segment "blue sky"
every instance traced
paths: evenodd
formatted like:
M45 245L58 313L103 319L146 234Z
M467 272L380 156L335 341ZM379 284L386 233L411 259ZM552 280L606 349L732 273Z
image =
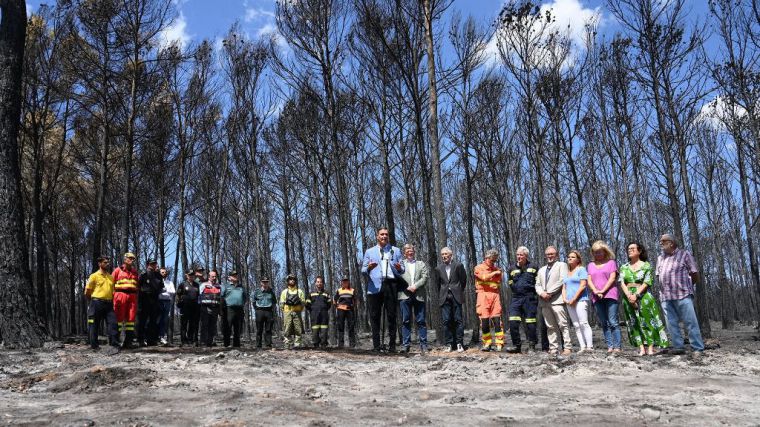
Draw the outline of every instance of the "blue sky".
M171 39L179 39L185 43L198 42L204 39L215 40L221 38L234 22L239 22L243 30L251 36L272 32L275 28L274 20L275 0L174 0L178 13L177 19L171 28L166 31L165 36ZM596 13L601 17L600 31L604 33L614 33L617 29L617 25L606 9L604 0L550 0L541 2L543 6L553 8L558 23L569 24L576 35L581 33L585 19ZM454 0L452 8L460 11L463 16L472 15L481 23L490 23L497 15L504 0ZM692 18L705 18L707 1L688 1L688 5L692 10ZM28 12L33 12L45 1L35 0L27 0Z

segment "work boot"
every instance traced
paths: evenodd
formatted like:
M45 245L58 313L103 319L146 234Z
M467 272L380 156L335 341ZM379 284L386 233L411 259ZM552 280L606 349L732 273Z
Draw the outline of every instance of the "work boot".
M481 351L488 352L492 350L492 348L490 344L486 346L482 346Z
M521 353L521 347L519 346L513 346L506 349L506 352L510 354L517 354Z
M496 345L495 347L495 351L498 352L502 352L503 346L501 345Z

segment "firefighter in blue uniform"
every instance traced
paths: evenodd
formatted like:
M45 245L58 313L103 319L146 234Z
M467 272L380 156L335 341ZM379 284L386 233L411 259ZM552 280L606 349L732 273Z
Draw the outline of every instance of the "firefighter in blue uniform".
M326 348L328 344L329 310L333 301L330 296L324 289L324 279L319 275L315 280L315 292L312 292L306 302L306 306L310 314L312 333L312 343L315 348Z
M524 247L519 247L516 252L517 263L509 271L508 283L512 293L512 299L509 306L509 325L513 346L507 349L507 353L521 353L520 325L524 322L526 327L528 344L531 351L535 351L537 340L536 328L538 299L535 289L538 268L529 259L529 250Z

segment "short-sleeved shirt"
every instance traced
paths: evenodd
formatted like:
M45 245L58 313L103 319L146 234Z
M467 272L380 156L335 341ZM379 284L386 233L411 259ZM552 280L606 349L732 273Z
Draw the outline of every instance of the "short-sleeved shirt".
M694 288L691 280L690 273L697 273L697 268L696 263L692 255L689 251L681 249L676 249L671 255L661 254L658 258L656 272L661 286L660 293L661 300L679 300L688 297L694 293Z
M580 288L581 280L588 280L588 272L584 267L580 266L576 270L573 274L566 277L563 281L565 288L566 297L570 300L573 298ZM588 287L586 287L580 297L578 301L588 301Z
M594 262L589 263L587 270L589 278L595 288L600 290L604 288L612 274L617 271L617 265L615 260L610 260L601 266L597 266ZM619 298L619 291L617 286L614 284L604 295L603 299L612 299L618 302ZM591 297L593 302L599 301L592 291Z
M653 282L653 276L652 267L649 262L643 262L638 270L634 271L629 262L620 267L620 283L627 286L638 286L642 284L645 284L651 287Z
M112 300L114 291L114 280L111 274L107 273L103 273L99 270L90 275L87 282L86 287L87 290L92 290L91 298L94 298L106 300Z

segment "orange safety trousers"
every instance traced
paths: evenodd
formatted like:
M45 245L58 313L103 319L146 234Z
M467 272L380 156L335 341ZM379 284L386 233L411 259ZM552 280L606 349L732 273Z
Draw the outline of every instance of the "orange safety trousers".
M491 291L483 290L477 292L476 309L477 314L480 319L487 319L495 317L500 317L502 313L502 307L499 294L498 289Z
M134 332L135 330L135 323L137 311L137 301L138 297L136 292L134 293L121 292L116 290L113 301L116 318L119 329L119 331Z

